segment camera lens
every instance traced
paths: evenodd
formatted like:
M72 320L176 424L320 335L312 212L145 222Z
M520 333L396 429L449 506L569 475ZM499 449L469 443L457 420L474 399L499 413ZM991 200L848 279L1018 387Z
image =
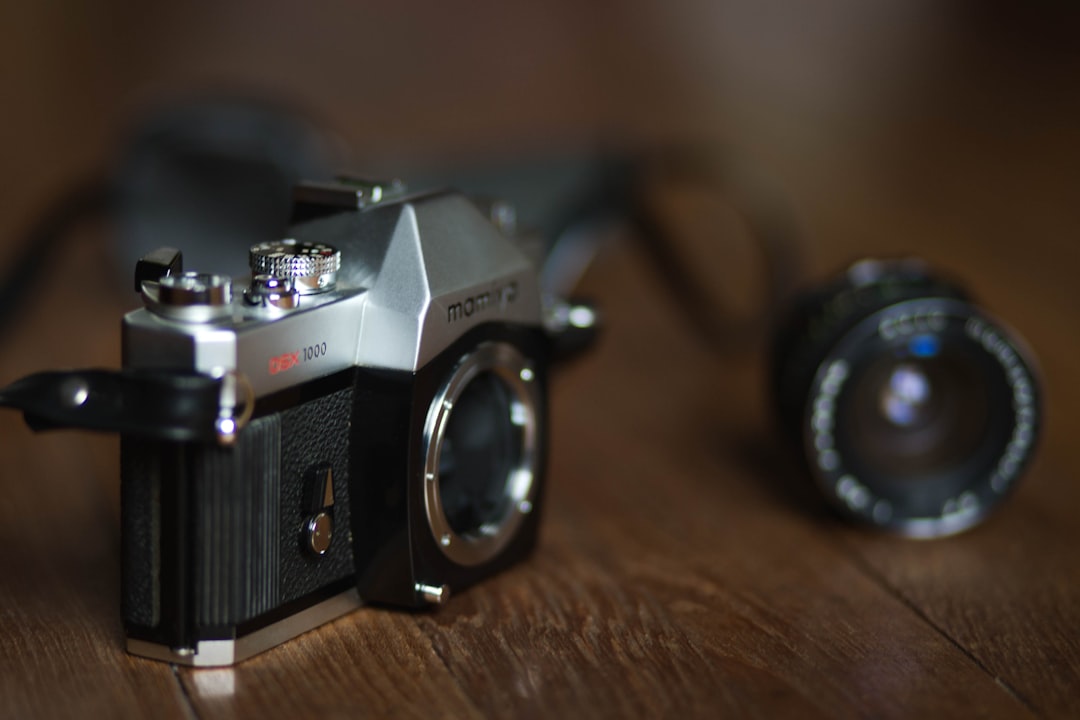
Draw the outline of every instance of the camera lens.
M970 302L961 289L929 274L923 265L912 261L862 262L841 279L802 299L778 335L774 348L773 389L781 424L805 457L811 474L828 499L844 514L909 535L926 537L956 533L977 523L1009 493L1030 458L1039 424L1038 390L1031 364L1018 338Z
M425 506L428 522L437 545L448 558L461 565L476 565L493 559L511 541L525 516L532 512L539 458L540 394L536 373L519 350L506 343L484 343L460 359L429 407L425 432Z
M496 525L506 516L512 502L511 496L506 491L506 483L513 469L520 463L523 439L520 425L514 425L515 414L520 415L521 407L513 400L512 391L492 372L483 372L468 384L453 407L443 440L438 469L443 509L451 529L458 535L476 534Z
M942 357L897 359L891 356L879 358L861 373L847 398L849 405L842 408L840 414L853 418L844 428L855 464L872 469L879 476L899 479L920 477L939 469L956 469L975 452L987 429L988 380L976 364L955 354Z

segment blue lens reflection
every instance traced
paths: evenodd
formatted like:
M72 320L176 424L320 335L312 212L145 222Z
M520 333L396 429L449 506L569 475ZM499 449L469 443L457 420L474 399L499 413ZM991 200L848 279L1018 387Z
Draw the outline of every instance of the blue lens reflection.
M909 342L908 347L910 354L918 358L929 358L934 357L939 353L940 347L939 339L934 335L924 334L913 337Z

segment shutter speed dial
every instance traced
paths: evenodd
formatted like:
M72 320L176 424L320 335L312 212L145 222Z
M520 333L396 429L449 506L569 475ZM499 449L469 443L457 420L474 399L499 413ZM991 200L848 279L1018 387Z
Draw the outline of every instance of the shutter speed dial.
M291 281L292 286L299 294L310 294L328 291L334 287L341 264L341 254L335 247L321 243L299 242L293 239L287 239L258 244L250 248L249 261L253 275L261 275Z

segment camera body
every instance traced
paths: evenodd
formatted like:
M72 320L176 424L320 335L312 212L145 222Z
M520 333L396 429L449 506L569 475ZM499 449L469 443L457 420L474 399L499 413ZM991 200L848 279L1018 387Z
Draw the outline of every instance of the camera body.
M219 419L220 443L122 437L123 615L131 653L192 665L209 666L235 663L366 603L421 609L524 558L536 542L545 466L547 383L552 341L544 322L536 267L519 246L468 199L454 192L407 195L402 187L356 183L299 187L289 240L251 248L252 280L234 282L219 276L177 272L158 256L141 263L136 276L146 305L123 318L124 369L192 372L225 378L237 412Z

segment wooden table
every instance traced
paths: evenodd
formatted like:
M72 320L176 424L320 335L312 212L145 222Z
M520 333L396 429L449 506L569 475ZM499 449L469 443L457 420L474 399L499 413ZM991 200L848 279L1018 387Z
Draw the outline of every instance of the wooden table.
M1041 454L1019 493L985 525L956 538L916 543L845 526L823 512L795 465L782 452L765 412L759 356L726 362L696 340L633 245L606 255L587 277L584 290L604 303L607 330L595 351L555 380L552 454L543 538L533 559L423 615L365 608L231 669L189 670L126 655L118 606L117 441L73 433L33 436L12 413L0 415L5 486L0 508L0 716L381 716L778 716L1071 715L1080 707L1080 579L1077 458L1072 439L1077 385L1067 385L1080 344L1075 335L1075 305L1040 304L1040 286L1076 303L1067 262L1035 274L1010 272L991 306L1024 328L1042 355L1048 378L1049 426ZM12 377L39 365L117 364L119 301L107 280L81 271L100 259L101 244L89 236L63 262L4 354L3 377ZM969 267L968 275L993 277L993 263L984 260Z
M979 84L944 83L972 93L920 118L929 124L851 140L838 132L786 136L776 127L745 135L751 157L770 158L817 254L810 272L817 274L864 254L922 253L964 278L989 308L1021 330L1039 354L1046 379L1047 427L1038 458L1015 496L984 525L954 538L917 543L847 526L824 512L795 463L784 454L765 410L761 347L733 360L720 357L696 338L634 245L623 245L601 258L585 279L583 292L602 301L607 328L596 350L554 380L551 465L541 543L531 560L458 596L436 612L419 615L365 608L231 669L191 670L126 655L119 612L118 442L73 432L33 436L13 412L0 415L0 717L720 717L724 716L873 717L1076 717L1080 712L1080 366L1080 126L1073 74L1055 71L1056 57L1041 57L1042 84L1027 84L1026 68L980 75ZM119 365L119 314L134 302L107 271L104 234L87 229L58 261L0 351L0 380L55 366Z

